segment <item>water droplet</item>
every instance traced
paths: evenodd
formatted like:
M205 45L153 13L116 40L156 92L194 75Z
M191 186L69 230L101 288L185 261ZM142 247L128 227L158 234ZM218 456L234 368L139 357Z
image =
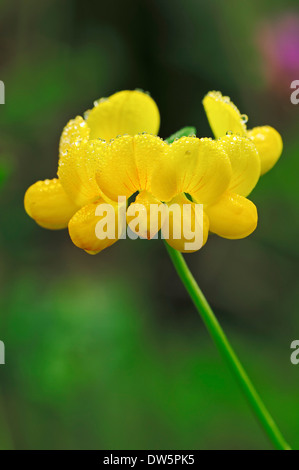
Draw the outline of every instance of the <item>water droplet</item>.
M230 130L226 132L226 135L231 136L229 135L233 135L233 132Z
M249 122L248 121L248 116L246 114L242 114L241 117L242 121L245 123Z
M100 104L108 100L108 99L107 97L103 97L99 99L95 101L94 101L93 105L94 103L94 107L96 107Z

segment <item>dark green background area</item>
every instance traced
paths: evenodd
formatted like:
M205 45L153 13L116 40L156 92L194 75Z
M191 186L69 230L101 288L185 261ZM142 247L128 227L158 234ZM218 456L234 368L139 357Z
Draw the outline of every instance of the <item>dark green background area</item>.
M268 407L291 445L299 449L299 367L290 363L290 343L299 337L299 238L299 142L298 137L299 107L290 103L290 82L299 76L291 76L277 83L269 82L265 73L265 61L258 38L264 24L278 20L288 13L295 17L297 1L273 0L200 0L90 1L27 0L0 2L0 78L6 86L6 104L0 106L0 336L6 346L6 365L0 365L0 449L269 449L270 445L257 424L227 367L223 363L176 275L161 241L122 241L93 258L72 245L66 230L54 232L41 229L24 213L23 200L25 189L39 179L52 178L56 174L59 137L63 127L69 119L91 107L94 100L122 89L140 88L150 91L161 112L161 136L166 137L185 125L195 125L199 136L212 135L200 101L207 91L217 89L230 96L242 112L249 115L249 127L266 124L276 127L282 134L285 146L283 156L275 168L261 179L252 196L259 212L259 224L255 233L246 240L230 241L211 236L206 246L186 259Z

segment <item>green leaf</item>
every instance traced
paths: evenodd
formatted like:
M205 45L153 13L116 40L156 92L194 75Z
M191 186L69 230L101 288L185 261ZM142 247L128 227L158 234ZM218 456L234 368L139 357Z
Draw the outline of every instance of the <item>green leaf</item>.
M189 126L181 129L175 133L168 138L164 140L169 144L170 144L177 139L178 139L185 136L187 137L192 135L196 135L196 131L195 127L191 127Z

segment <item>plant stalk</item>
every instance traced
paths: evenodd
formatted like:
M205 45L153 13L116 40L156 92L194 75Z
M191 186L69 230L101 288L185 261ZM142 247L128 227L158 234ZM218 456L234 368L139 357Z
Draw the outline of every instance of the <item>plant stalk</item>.
M262 427L277 450L289 450L291 449L285 440L273 419L256 390L237 356L229 342L215 315L189 269L181 253L171 247L165 242L167 250L175 268L182 282L190 296L196 308L209 332L221 355L230 367L251 406L251 407Z

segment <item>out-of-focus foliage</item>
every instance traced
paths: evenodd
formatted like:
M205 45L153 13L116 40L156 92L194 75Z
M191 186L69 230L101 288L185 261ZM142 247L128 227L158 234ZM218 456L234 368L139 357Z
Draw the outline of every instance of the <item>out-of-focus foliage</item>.
M288 74L286 80L269 80L285 62L268 60L265 38L269 36L285 41L281 32L287 18L299 18L297 1L265 0L224 1L168 0L99 2L71 0L13 2L5 0L0 3L0 79L5 82L6 104L0 106L0 338L6 344L6 364L0 367L0 448L104 448L113 449L268 448L268 444L225 365L221 361L174 272L160 241L123 241L95 258L82 253L71 244L66 233L42 230L27 217L23 208L23 196L26 188L35 181L56 174L59 134L67 120L89 108L94 100L122 89L142 88L150 91L160 108L162 119L161 136L166 137L186 125L195 125L199 135L211 135L200 101L207 91L217 89L228 95L249 118L249 126L268 124L278 128L284 139L284 154L274 169L262 178L252 197L259 210L259 227L249 239L238 241L223 240L212 237L202 251L186 257L188 262L265 400L290 443L298 449L298 370L290 361L290 343L299 336L298 241L299 106L291 105L288 79L299 79ZM299 57L295 55L293 61L299 71Z
M0 157L0 190L11 175L12 173L13 164L7 157L1 156Z

